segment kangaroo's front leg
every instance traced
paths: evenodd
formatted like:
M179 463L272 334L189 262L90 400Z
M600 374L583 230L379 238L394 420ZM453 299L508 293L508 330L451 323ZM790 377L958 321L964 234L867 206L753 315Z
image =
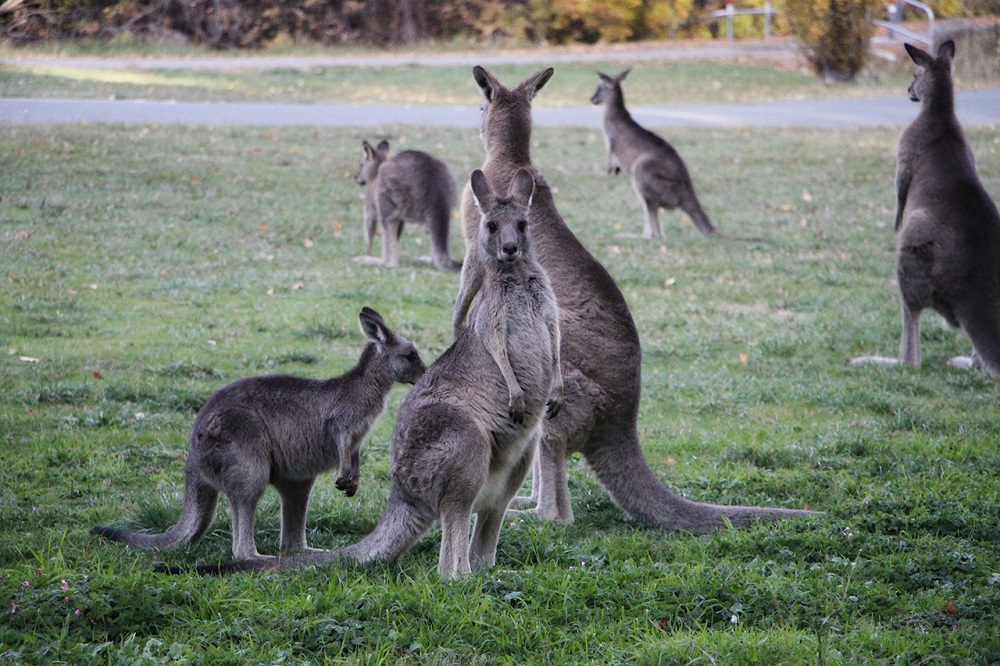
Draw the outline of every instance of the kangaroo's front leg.
M509 394L509 416L514 423L519 424L524 422L525 402L524 394L515 375L509 359L506 334L507 320L506 305L503 305L493 318L489 318L490 330L481 332L487 350L496 363L507 385Z
M473 301L481 289L484 279L482 266L476 252L469 250L462 264L460 286L456 301L452 324L454 335L456 339L467 326L467 317Z
M339 432L332 432L331 436L335 440L339 458L339 465L338 476L335 482L336 489L341 490L347 497L353 497L359 487L360 473L360 449L363 438L353 436Z

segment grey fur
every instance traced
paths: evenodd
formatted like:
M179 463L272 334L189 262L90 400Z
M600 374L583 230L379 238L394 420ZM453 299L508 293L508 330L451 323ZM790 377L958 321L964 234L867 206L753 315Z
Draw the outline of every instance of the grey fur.
M248 561L198 568L200 574L297 568L337 561L364 564L378 560L396 561L439 517L442 531L438 572L444 577L453 577L492 566L505 510L526 476L536 452L546 412L551 419L560 411L562 391L558 305L545 272L534 259L526 215L534 183L527 169L512 175L507 197L497 197L480 170L472 174L471 185L480 208L476 239L471 246L482 274L481 299L470 324L415 385L398 411L393 437L391 467L392 487L382 518L373 531L359 542L341 550L284 558L276 563ZM469 527L473 513L476 517L470 542Z
M364 157L355 181L365 187L364 202L364 223L367 246L366 253L370 258L377 225L381 225L382 239L382 258L376 262L391 268L398 266L398 242L406 220L413 221L425 227L430 237L433 266L443 270L460 270L460 263L452 260L447 249L451 214L456 204L457 189L454 177L445 163L425 152L414 150L403 151L390 158L388 141L383 141L375 148L363 141Z
M565 383L563 406L558 418L547 421L535 470L532 497L514 499L517 506L535 505L532 512L548 520L571 522L573 518L566 472L566 458L579 451L617 504L641 524L696 533L707 532L727 525L742 526L754 521L806 515L810 512L753 507L734 507L695 503L679 497L664 486L646 463L638 440L637 419L641 388L641 350L637 332L624 296L603 266L584 248L558 213L550 186L531 162L531 100L555 72L549 67L510 89L478 65L472 73L485 98L482 108L481 134L487 154L482 170L495 188L506 188L520 168L532 172L536 185L528 220L536 257L549 277L560 308L562 378ZM473 192L467 188L462 208L467 250L453 321L456 336L461 337L473 302L483 283L483 271L476 253L477 220Z
M150 534L99 526L92 529L96 534L137 547L167 549L200 540L213 523L219 492L225 493L232 513L233 553L238 559L262 559L256 548L254 533L255 507L269 484L274 485L281 497L281 552L306 549L306 512L315 477L339 464L336 486L350 498L357 490L360 477L360 446L384 408L385 398L394 382L415 383L426 369L412 342L390 330L378 313L366 306L359 315L361 329L369 341L358 364L344 375L323 381L284 375L253 377L234 382L215 393L200 410L192 430L185 472L185 494L181 518L163 534Z
M631 178L634 190L644 208L644 238L661 238L662 232L659 216L659 208L670 210L680 208L689 216L699 231L708 236L715 234L715 229L700 205L687 167L675 149L661 137L638 124L626 108L621 83L631 70L627 69L614 77L598 72L600 81L591 101L595 105L605 104L603 124L608 151L607 172L617 174L624 168Z
M970 338L973 348L973 359L958 357L949 363L958 366L981 364L992 377L1000 376L1000 214L977 175L973 153L955 114L952 72L955 44L950 39L939 46L936 57L908 44L906 49L918 69L908 90L911 100L921 103L921 110L899 139L896 180L897 204L895 219L897 274L902 314L902 329L898 359L882 357L860 357L849 360L849 364L878 363L900 363L920 366L920 315L927 307L939 312L951 326L961 328Z

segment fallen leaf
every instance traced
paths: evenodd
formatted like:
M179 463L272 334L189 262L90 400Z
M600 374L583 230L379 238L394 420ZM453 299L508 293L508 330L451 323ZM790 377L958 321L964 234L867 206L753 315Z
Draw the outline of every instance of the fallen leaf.
M746 353L740 353L739 356L739 362L742 366L747 364L749 359L749 355Z
M30 363L39 363L41 359L27 356L20 356L19 359L20 361Z
M102 373L99 371L94 371L93 373L93 377L98 380L103 379Z
M950 598L946 604L941 608L941 612L948 615L952 616L956 616L960 614L960 610L954 598Z
M803 191L802 198L802 200L807 202L811 202L813 199L812 194L807 191Z
M309 238L305 238L303 242L304 247L307 248L312 248L314 245L314 241Z

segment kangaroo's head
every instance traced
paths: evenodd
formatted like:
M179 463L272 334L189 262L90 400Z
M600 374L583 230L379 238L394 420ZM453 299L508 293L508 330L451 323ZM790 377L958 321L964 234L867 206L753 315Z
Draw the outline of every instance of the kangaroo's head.
M473 76L484 97L481 107L480 135L488 156L498 151L523 152L525 157L529 152L531 129L531 103L534 97L554 74L554 69L548 68L535 74L511 89L507 88L495 77L481 66L475 66L473 70Z
M477 169L471 174L471 187L478 206L482 214L479 237L481 247L488 256L498 261L502 265L510 265L517 261L530 256L530 240L528 232L528 214L534 189L534 179L528 170L521 168L516 172L506 196L500 196L494 192L482 171Z
M955 44L953 40L947 40L938 47L936 58L924 51L909 44L905 44L905 48L911 59L917 66L913 81L908 89L910 99L915 102L928 101L943 96L951 97L953 88L952 79L952 69L955 50Z
M356 178L356 182L360 185L365 185L373 181L378 172L380 165L388 159L389 149L389 144L385 139L378 144L377 148L373 148L367 141L363 141L363 146L364 154Z
M609 101L614 94L621 98L621 83L627 76L632 68L628 68L616 76L612 77L600 72L596 72L600 80L597 88L591 99L591 103L595 105L600 105Z
M364 307L359 314L359 320L362 332L374 348L374 361L380 365L387 377L393 381L414 384L424 373L426 368L415 346L411 341L388 328L380 314L369 307Z

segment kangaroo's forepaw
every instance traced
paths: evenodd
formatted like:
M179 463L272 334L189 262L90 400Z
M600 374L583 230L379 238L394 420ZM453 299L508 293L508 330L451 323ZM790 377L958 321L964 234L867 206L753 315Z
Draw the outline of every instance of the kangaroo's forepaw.
M344 493L348 497L353 497L358 490L359 484L356 479L342 478L337 479L335 483L336 488Z

